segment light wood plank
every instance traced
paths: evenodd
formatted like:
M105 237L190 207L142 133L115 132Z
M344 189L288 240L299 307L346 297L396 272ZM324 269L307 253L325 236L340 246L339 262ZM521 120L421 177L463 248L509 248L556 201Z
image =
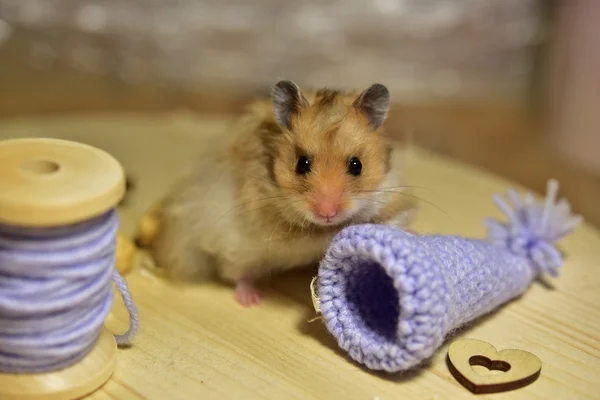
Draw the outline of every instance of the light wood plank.
M399 399L469 399L473 396L453 379L445 363L447 343L425 368L405 376L389 376L368 371L351 362L339 349L320 321L308 322L314 316L308 286L314 270L293 271L273 280L267 291L267 299L259 308L247 310L236 305L230 288L212 285L178 287L153 276L138 267L126 276L141 316L141 329L133 347L119 351L119 366L112 380L90 398L97 399L201 399ZM600 269L600 232L586 224L560 244L567 257L562 276L546 285L536 284L522 297L458 332L456 337L471 337L489 342L498 349L519 348L537 355L543 362L541 377L531 385L513 392L478 396L483 399L594 399L600 392ZM33 118L1 122L2 137L43 135L83 141L108 150L121 161L137 182L128 202L120 211L124 232L131 234L138 219L167 189L180 169L184 168L208 135L218 135L226 126L227 120L200 120L191 115L178 114L170 116L153 115ZM416 150L409 160L409 183L423 187L416 192L432 205L423 202L413 228L426 232L484 237L483 217L502 217L491 201L491 195L515 185L508 181L443 157ZM127 321L124 310L118 298L108 327L119 331Z

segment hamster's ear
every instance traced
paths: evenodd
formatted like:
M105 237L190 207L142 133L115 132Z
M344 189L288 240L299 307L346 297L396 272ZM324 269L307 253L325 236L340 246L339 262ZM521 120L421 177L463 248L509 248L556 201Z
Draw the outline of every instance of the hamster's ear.
M293 115L299 112L302 107L306 106L307 102L303 96L298 86L294 82L285 80L279 82L273 87L271 95L275 117L278 123L282 126L290 130L291 130L292 118Z
M377 83L372 85L368 88L354 101L353 106L366 116L370 127L374 130L378 129L383 123L387 115L390 103L390 96L387 87L381 84Z

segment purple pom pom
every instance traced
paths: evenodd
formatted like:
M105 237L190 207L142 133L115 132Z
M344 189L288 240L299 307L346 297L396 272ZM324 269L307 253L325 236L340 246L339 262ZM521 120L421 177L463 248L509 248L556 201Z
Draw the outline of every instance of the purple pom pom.
M559 251L554 247L554 243L572 231L582 220L581 216L571 214L570 204L564 199L556 203L558 184L554 179L548 182L548 193L544 203L536 203L532 194L528 192L522 200L515 190L509 190L507 197L514 204L514 209L499 196L494 196L494 201L508 219L507 223L502 223L489 219L485 221L488 229L488 241L493 244L507 249L515 254L528 258L532 266L536 268L539 273L547 273L553 276L558 276L558 270L563 263L562 257Z

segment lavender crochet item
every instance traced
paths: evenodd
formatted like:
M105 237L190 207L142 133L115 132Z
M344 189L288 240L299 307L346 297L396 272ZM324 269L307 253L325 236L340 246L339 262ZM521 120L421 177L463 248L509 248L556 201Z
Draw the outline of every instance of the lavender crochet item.
M542 274L557 276L563 260L554 243L572 231L581 222L581 217L572 215L567 200L556 201L558 183L552 180L548 184L548 196L543 204L536 203L531 193L521 199L513 189L507 193L515 209L498 196L493 199L508 219L508 224L487 219L488 241L453 236L433 235L417 236L394 227L382 225L356 225L344 229L333 239L320 266L318 276L318 305L327 328L351 358L371 369L392 372L407 370L422 363L436 352L449 332L493 310L524 293L533 281Z

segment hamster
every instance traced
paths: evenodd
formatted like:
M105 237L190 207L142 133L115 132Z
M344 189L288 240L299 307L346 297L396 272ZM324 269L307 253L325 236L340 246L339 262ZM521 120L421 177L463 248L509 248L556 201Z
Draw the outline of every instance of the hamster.
M304 92L293 81L280 81L272 88L271 97L254 101L232 127L196 161L190 172L165 199L159 217L159 230L152 246L152 253L157 265L165 269L169 277L179 280L192 280L216 277L231 283L237 300L244 307L258 304L262 296L256 288L256 281L268 275L292 268L314 265L320 261L332 237L347 225L361 223L382 223L403 226L407 224L414 208L409 196L403 196L402 153L383 136L383 126L390 104L389 91L383 84L374 84L359 93L328 89Z

